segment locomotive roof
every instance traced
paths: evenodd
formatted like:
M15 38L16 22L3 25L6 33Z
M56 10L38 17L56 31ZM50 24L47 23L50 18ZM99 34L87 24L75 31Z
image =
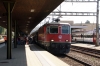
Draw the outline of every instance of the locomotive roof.
M47 24L64 24L71 25L69 23L65 23L59 22L52 22Z

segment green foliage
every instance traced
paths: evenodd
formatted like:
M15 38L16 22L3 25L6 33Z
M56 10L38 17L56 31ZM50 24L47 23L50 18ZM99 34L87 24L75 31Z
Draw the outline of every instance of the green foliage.
M0 26L0 34L5 34L6 30L6 29Z
M88 20L84 23L86 24L90 24L90 21Z
M0 34L2 34L3 30L3 29L0 25Z

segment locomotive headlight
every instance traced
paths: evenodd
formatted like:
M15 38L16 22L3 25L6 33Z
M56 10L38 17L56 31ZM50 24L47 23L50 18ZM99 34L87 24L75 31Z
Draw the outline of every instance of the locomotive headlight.
M50 40L53 42L55 40Z
M65 41L68 42L68 40Z

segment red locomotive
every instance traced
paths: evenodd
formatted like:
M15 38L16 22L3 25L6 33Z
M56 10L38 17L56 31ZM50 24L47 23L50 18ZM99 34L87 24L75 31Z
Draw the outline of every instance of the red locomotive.
M51 23L46 24L41 27L40 27L35 36L35 40L37 44L38 43L41 47L42 46L46 49L53 53L60 54L65 54L69 52L70 51L71 39L71 29L70 24L66 23L53 22Z

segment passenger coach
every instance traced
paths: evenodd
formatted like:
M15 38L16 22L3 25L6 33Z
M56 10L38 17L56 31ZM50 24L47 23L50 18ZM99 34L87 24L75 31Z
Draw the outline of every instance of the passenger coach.
M96 42L96 38L97 40L96 35L96 29L82 33L78 33L74 35L73 34L73 38L72 41L79 42L81 42L91 43L95 44ZM99 29L99 38L100 36L100 27ZM99 44L100 42L100 37L99 39Z

